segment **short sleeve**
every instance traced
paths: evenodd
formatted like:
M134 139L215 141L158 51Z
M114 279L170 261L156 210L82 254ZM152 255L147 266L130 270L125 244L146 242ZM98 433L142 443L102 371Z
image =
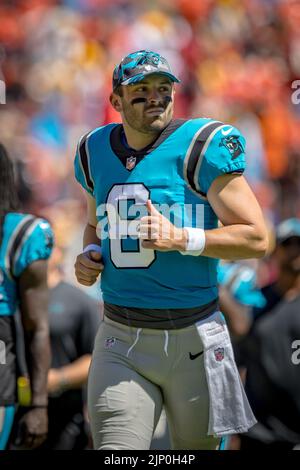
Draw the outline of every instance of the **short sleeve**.
M48 221L41 219L36 219L24 235L21 244L15 257L14 268L14 276L19 277L26 268L35 261L43 259L44 261L50 257L54 243L54 237L52 229Z
M207 147L204 152L198 177L198 183L201 191L206 195L213 181L219 176L230 173L242 174L245 169L245 139L238 129L232 126L226 125L212 132L212 134L207 141Z
M76 153L74 161L74 169L75 177L78 182L83 188L86 191L93 196L94 194L94 187L91 175L90 164L89 152L88 145L88 139L89 133L81 137L79 141L77 146Z

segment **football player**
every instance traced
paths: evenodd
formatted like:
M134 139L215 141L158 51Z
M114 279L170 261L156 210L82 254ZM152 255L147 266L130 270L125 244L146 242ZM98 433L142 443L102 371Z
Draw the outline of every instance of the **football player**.
M148 449L163 404L167 415L173 449L216 449L219 437L251 428L255 421L239 379L226 324L218 306L217 271L218 258L237 259L263 256L267 247L266 229L260 207L242 174L245 168L245 139L234 126L207 118L187 119L173 119L176 78L165 58L155 52L143 50L127 55L114 70L110 103L121 114L122 124L109 124L89 132L80 139L75 160L75 175L87 195L88 218L83 241L83 252L78 255L75 265L77 280L84 285L93 285L100 272L105 316L97 335L89 377L88 400L94 444L97 449ZM218 218L223 225L218 228Z
M31 388L31 403L26 412L18 424L18 430L16 438L16 445L20 448L32 449L38 447L46 437L48 424L47 411L48 398L47 393L47 376L50 358L47 303L48 299L47 276L47 260L50 256L53 244L53 236L51 228L47 221L18 211L18 203L12 163L3 145L0 144L0 338L3 351L0 364L0 450L5 449L11 432L17 405L17 383L16 334L14 319L15 311L19 308L24 330L25 350Z

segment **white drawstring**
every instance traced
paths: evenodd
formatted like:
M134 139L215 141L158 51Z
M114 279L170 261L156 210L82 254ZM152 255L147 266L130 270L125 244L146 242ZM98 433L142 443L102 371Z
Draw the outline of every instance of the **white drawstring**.
M139 328L137 331L136 339L135 340L131 347L129 348L127 353L126 356L128 357L131 351L137 343L139 339L140 332L142 331L142 328Z
M134 342L130 348L128 350L126 356L128 357L130 353L137 343L139 339L140 333L142 330L142 328L139 328L137 331L136 337ZM165 336L164 351L166 355L167 357L168 355L168 348L169 338L169 334L167 330L164 330Z
M167 353L169 338L169 334L167 330L164 330L165 335L165 339L164 350L167 357L168 355L168 351Z

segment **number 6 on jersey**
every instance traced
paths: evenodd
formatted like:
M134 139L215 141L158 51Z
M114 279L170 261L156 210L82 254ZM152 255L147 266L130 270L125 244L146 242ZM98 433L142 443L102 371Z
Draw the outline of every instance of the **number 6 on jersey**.
M106 208L108 217L109 227L110 249L111 259L116 268L147 268L152 264L155 259L155 250L142 248L141 241L138 237L137 227L142 216L147 215L146 203L150 196L150 191L141 183L134 183L130 184L124 184L114 185L110 191L107 198ZM135 241L135 250L129 250L124 247L124 243L127 238Z

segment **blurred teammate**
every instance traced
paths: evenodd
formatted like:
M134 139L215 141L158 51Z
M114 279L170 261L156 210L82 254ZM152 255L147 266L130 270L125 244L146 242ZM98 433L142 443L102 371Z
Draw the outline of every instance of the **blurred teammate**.
M47 273L47 260L51 253L53 242L52 231L48 222L28 214L22 214L18 212L18 204L13 173L13 166L4 147L0 143L0 325L0 338L3 349L0 366L0 449L5 449L13 423L16 404L17 367L16 360L16 340L14 321L14 314L17 307L20 309L25 339L25 349L31 385L32 400L31 405L19 423L16 446L27 448L34 448L40 445L46 437L48 428L47 407L48 400L47 393L47 376L50 359L47 310L48 302Z
M263 287L261 291L265 299L265 305L253 309L253 324L248 334L241 342L236 345L236 357L239 364L247 369L245 385L245 390L258 422L247 434L241 435L241 449L257 449L261 448L280 449L292 449L295 445L300 443L300 419L299 388L300 378L298 354L295 350L299 342L300 332L299 310L300 296L300 219L292 218L281 222L276 229L276 245L274 256L278 271L276 281ZM293 352L296 360L293 362Z
M257 265L252 265L248 262L231 262L221 263L218 267L219 296L221 309L227 321L229 330L233 339L239 339L245 335L249 331L252 321L252 317L251 313L253 308L262 308L266 302L257 285Z
M70 284L65 281L62 265L63 259L63 251L56 245L49 264L49 286L50 290L49 309L49 322L51 353L52 361L48 376L49 406L49 429L47 439L42 446L43 449L59 449L64 450L83 449L87 446L88 440L84 415L84 386L86 385L94 341L102 314L102 304L100 310L98 304L80 289Z
M111 124L94 130L81 138L75 161L76 178L86 191L88 208L88 222L84 235L84 250L77 258L75 266L78 281L85 285L94 284L100 271L104 304L104 321L97 334L89 377L88 401L94 444L97 449L148 449L163 403L167 414L173 449L216 449L218 437L250 428L256 422L242 388L234 360L227 327L218 306L216 271L218 258L237 259L263 256L267 246L265 225L258 203L242 175L245 167L244 139L236 128L207 118L173 120L174 83L179 81L172 73L166 59L151 51L139 51L124 58L114 71L111 104L121 115L123 124ZM97 222L101 223L101 250L96 230ZM224 225L217 229L218 217Z
M276 227L276 244L274 252L272 256L274 261L276 271L276 279L264 286L261 290L261 292L265 300L263 307L258 306L254 308L252 314L254 322L269 314L286 295L292 287L295 281L295 276L297 276L297 271L293 268L293 264L300 255L300 220L296 218L291 218L283 221Z

